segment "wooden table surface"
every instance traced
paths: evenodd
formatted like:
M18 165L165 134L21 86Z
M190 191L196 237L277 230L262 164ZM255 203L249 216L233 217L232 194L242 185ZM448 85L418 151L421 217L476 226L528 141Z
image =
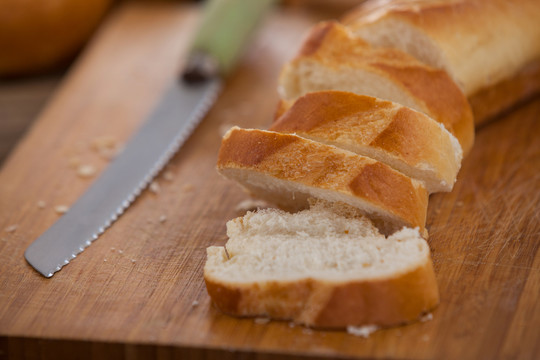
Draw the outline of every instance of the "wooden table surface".
M535 359L540 357L540 256L538 250L540 243L540 102L538 98L477 130L476 146L464 162L453 192L431 196L428 217L429 238L442 299L431 321L378 331L366 339L338 331L316 331L278 321L260 325L252 319L235 319L219 313L211 304L202 277L206 246L225 243L225 221L242 214L236 206L248 197L235 185L219 177L214 168L222 131L231 125L265 128L270 123L277 100L277 77L281 65L295 53L305 32L317 19L296 11L277 11L269 16L212 110L157 180L159 191L146 191L103 236L51 279L44 279L24 261L24 249L59 217L54 206L72 204L111 161L95 145L106 140L115 147L121 146L145 119L179 66L198 16L197 8L175 4L147 5L128 5L113 13L64 80L35 123L4 164L0 174L0 358L103 358L246 358L269 359L307 357L346 358L469 359ZM92 165L98 171L92 178L83 178L77 174L76 165Z

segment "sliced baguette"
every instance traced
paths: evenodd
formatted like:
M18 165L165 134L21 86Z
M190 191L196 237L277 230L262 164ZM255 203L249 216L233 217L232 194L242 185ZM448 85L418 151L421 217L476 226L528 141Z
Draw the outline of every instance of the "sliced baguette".
M279 93L286 100L295 99L309 92L325 90L342 90L392 101L424 113L445 126L459 141L465 155L471 149L474 139L474 123L471 110L467 100L459 88L445 71L427 66L406 53L396 49L373 48L366 42L353 36L349 30L335 22L325 22L317 25L311 31L298 56L284 66L279 79Z
M290 214L276 209L259 210L255 213L249 212L243 217L227 222L227 232L229 239L225 247L213 246L208 248L204 274L207 290L215 305L224 312L236 316L254 316L288 320L310 326L328 328L341 328L366 325L389 326L414 321L439 303L439 294L427 243L420 236L417 230L404 229L387 238L379 233L366 218L351 218L320 206L294 214Z
M239 183L252 194L289 211L297 211L307 207L307 201L310 197L348 204L361 210L375 220L385 233L390 233L405 226L416 227L426 236L425 226L428 198L428 194L422 182L410 178L375 160L340 149L293 135L261 130L249 130L233 127L224 135L218 157L217 168L222 175Z
M376 46L398 48L414 56L421 61L434 67L446 70L462 88L466 96L470 96L485 88L512 77L525 65L540 57L540 0L457 0L447 1L435 0L391 1L367 1L343 18L343 23L350 28L355 35L361 37Z
M301 97L271 126L270 130L285 133L293 133L299 136L345 149L374 159L386 164L410 177L423 181L429 193L445 191L451 191L461 164L462 156L461 146L455 137L441 125L424 114L392 102L341 91L322 91L309 93Z

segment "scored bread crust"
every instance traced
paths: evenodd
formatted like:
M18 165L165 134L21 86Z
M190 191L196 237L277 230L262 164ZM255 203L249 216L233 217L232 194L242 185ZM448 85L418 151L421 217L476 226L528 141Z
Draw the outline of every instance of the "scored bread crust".
M309 93L297 99L288 110L284 109L290 104L284 102L280 107L283 114L268 130L285 133L290 133L334 146L376 159L411 177L424 181L428 192L451 191L461 164L462 150L457 140L442 126L424 114L392 102L341 91L322 91Z
M332 202L342 202L358 208L383 226L383 231L389 232L397 230L404 226L417 227L426 236L425 224L428 199L428 194L422 182L410 178L375 160L340 149L293 135L261 130L249 130L233 127L223 138L217 161L217 170L226 177L235 180L254 195L277 205L285 210L296 211L307 207L307 200L311 197L323 199Z
M459 141L465 155L469 152L474 141L474 121L469 103L460 89L445 71L427 66L401 50L386 48L374 48L361 39L352 35L348 29L336 22L322 22L312 28L299 53L295 58L284 66L279 78L279 90L282 97L287 100L294 99L310 91L331 90L351 91L396 102L424 113L445 126ZM312 67L316 75L302 73L306 67ZM340 84L330 84L334 77Z
M262 316L284 320L292 320L297 323L319 328L340 328L373 324L384 327L412 322L435 307L439 302L439 292L429 252L423 261L404 271L377 278L333 280L309 277L295 280L247 280L240 282L230 281L219 274L219 265L228 258L225 247L213 246L207 249L207 260L204 270L204 278L208 292L214 304L223 312L231 315L245 317Z
M540 57L540 27L537 22L540 17L540 0L437 0L427 1L412 0L376 1L366 2L347 14L342 21L355 34L378 46L399 48L404 51L408 52L429 65L446 70L464 90L467 97L482 89L495 84L514 75L526 64Z

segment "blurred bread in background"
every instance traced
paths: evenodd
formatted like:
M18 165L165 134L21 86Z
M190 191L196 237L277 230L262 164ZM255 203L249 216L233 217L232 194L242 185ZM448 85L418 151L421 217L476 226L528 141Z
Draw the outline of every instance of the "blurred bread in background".
M5 77L38 73L48 70L66 62L76 54L99 24L112 1L107 0L3 0L0 10L0 76Z

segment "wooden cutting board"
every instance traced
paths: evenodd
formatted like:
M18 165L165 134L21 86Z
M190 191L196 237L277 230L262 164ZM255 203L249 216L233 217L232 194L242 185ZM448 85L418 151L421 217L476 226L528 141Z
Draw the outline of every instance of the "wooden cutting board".
M306 29L317 20L300 12L278 11L270 15L213 109L157 181L159 188L144 192L121 219L81 255L50 279L43 278L28 265L22 256L26 247L60 217L54 206L72 204L110 162L99 149L121 146L143 121L180 65L199 12L194 8L173 4L156 6L127 5L111 15L33 127L0 171L0 358L156 358L290 358L302 356L339 358L354 357L441 359L539 358L540 354L540 258L538 250L540 243L540 100L537 99L478 130L475 148L465 160L453 193L432 195L428 218L430 241L441 294L441 305L433 312L433 320L375 332L368 340L339 331L318 331L291 326L286 322L257 323L252 319L236 319L221 314L211 305L202 277L206 246L225 243L225 221L243 213L236 206L248 197L236 186L218 176L214 168L222 131L232 125L263 128L269 126L277 99L276 86L280 66L294 54ZM76 170L78 165L92 165L98 171L94 177L82 178Z

